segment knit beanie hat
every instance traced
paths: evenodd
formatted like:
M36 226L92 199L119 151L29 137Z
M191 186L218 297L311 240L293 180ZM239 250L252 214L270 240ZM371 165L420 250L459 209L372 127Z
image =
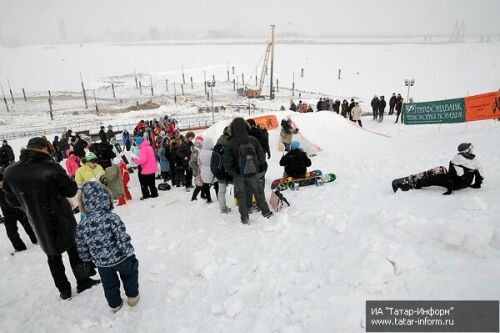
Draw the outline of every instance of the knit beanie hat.
M135 139L135 143L136 145L140 145L144 140L143 136L137 136Z
M85 156L86 161L88 162L92 160L96 160L99 158L94 154L96 153L91 152L87 152Z
M290 144L290 150L299 149L300 147L300 143L297 141L292 141Z
M195 142L203 142L204 139L203 136L199 135L195 137Z
M457 148L458 152L463 153L469 153L472 149L472 144L470 143L461 143Z

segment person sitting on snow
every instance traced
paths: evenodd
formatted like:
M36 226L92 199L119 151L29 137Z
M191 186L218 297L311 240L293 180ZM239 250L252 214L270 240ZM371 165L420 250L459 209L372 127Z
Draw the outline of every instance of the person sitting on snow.
M311 160L307 155L300 147L300 143L297 141L292 141L290 145L290 151L283 156L280 161L280 166L285 166L283 178L289 177L298 178L304 177L307 172L307 167L311 167Z

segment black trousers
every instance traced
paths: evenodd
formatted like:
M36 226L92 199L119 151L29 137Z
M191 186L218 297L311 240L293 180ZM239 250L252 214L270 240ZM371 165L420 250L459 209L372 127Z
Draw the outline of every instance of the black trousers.
M396 113L397 117L395 123L397 123L401 114L401 111L397 111L397 115ZM402 123L402 118L403 118L401 115L401 121Z
M241 220L243 221L248 220L249 216L246 200L246 188L250 187L256 199L256 203L262 214L267 214L270 210L265 198L264 191L256 176L245 178L238 176L234 177L234 184L235 196L238 202L238 206Z
M139 181L141 186L142 198L158 197L158 193L157 189L155 185L155 175L154 173L152 174L145 175L139 174Z
M192 183L193 175L192 170L189 168L185 168L185 183L186 187L192 187Z
M67 291L71 290L71 285L67 278L65 273L65 269L62 258L62 254L52 256L48 256L48 263L50 271L56 287L61 292ZM75 245L71 248L66 251L68 256L71 268L76 279L78 285L88 283L89 280L88 273L84 272L83 263L79 256Z
M7 236L11 242L13 246L16 251L22 251L27 249L25 244L19 235L18 230L17 222L18 220L23 227L33 244L37 244L37 238L31 227L25 214L21 212L19 212L16 214L5 216L4 224L6 229Z

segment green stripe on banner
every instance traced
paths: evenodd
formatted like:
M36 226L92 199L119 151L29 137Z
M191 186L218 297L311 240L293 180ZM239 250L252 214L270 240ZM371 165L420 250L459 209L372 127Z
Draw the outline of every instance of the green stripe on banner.
M403 104L403 120L406 125L420 124L430 124L453 123L465 122L465 98L459 98L455 99L451 99L419 103Z

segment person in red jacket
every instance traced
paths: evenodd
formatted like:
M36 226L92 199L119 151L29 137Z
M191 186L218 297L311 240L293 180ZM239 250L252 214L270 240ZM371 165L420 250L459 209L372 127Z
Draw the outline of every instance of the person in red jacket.
M128 184L130 180L130 177L129 172L127 166L124 162L122 162L118 165L119 167L121 176L122 176L124 195L119 198L118 201L118 206L126 204L126 200L132 200L132 197L130 192L128 188Z

